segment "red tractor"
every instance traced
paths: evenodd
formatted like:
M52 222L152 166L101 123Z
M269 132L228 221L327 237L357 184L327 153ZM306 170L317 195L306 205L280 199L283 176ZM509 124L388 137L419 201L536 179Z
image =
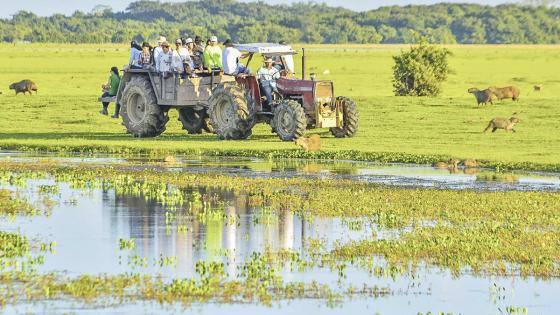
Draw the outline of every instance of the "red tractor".
M216 133L220 139L247 139L252 133L252 128L256 123L263 122L271 125L273 130L283 141L291 141L303 136L306 129L319 128L328 128L335 137L352 137L358 129L358 112L356 104L350 99L345 97L335 97L333 83L329 81L305 79L305 70L302 70L302 79L297 79L289 70L282 70L280 78L276 80L277 89L272 104L264 105L264 100L261 94L260 83L255 75L233 77L216 73L201 74L197 77L180 80L178 76L165 78L147 70L128 70L123 76L117 97L122 109L123 123L131 134L138 137L157 136L165 130L165 124L168 120L167 113L170 108L177 108L183 127L191 133L199 133L204 130ZM293 57L296 53L290 46L275 44L244 44L235 46L241 51L249 54L247 68L255 54L275 58L282 69L287 69L286 60ZM305 69L305 56L302 56L302 69Z

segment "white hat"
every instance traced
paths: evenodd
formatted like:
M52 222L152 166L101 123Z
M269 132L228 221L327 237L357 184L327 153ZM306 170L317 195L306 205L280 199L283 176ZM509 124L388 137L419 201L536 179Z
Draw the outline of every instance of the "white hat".
M157 44L160 44L166 41L167 41L166 38L167 37L161 36L160 36L157 42L159 43Z
M210 36L210 41L213 42L217 42L218 41L216 36L212 36L211 38Z
M178 44L182 44L182 40L180 39L176 39L175 43Z
M191 38L187 38L185 43L187 44L192 43L193 43L193 39Z

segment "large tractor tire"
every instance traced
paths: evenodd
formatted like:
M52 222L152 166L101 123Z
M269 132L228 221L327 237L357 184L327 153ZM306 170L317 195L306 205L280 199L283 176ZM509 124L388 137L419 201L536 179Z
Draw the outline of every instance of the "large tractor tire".
M293 141L303 136L305 132L307 124L307 119L303 107L296 101L290 100L286 100L277 105L274 111L274 116L272 120L272 127L274 132L276 132L280 139L284 141Z
M223 140L238 140L248 138L252 133L252 128L255 123L255 119L254 104L248 96L244 89L234 84L220 84L212 91L212 95L209 100L209 108L208 112L210 119L210 123L218 137Z
M179 117L179 121L181 121L184 130L185 130L190 134L200 134L204 131L210 133L214 133L214 129L210 124L208 115L205 109L197 111L190 107L186 107L178 109Z
M121 114L123 119L123 123L129 133L138 138L154 137L158 136L164 132L166 128L165 126L169 119L165 112L160 107L157 103L157 100L151 84L147 77L137 76L131 79L126 85L120 100L121 106Z
M354 136L358 129L358 121L359 117L356 103L350 99L346 97L337 97L336 102L343 107L343 116L344 114L343 122L343 126L339 128L330 128L331 133L337 138L352 137Z

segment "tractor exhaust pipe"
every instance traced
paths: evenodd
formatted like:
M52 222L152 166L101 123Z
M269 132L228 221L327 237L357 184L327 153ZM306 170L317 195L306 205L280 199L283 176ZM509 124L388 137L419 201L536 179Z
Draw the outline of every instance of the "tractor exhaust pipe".
M305 75L306 73L305 68L306 70L305 57L305 48L302 48L302 80L305 80Z

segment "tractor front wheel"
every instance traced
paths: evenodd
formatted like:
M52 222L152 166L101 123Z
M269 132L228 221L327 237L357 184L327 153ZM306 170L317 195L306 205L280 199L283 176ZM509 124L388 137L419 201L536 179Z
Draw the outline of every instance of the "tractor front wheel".
M358 113L357 106L355 102L349 98L345 97L337 97L336 101L337 105L342 107L343 117L343 126L335 128L330 128L331 133L337 138L352 137L357 132L358 126Z
M285 100L275 107L274 116L272 120L272 127L282 141L293 141L303 136L305 132L307 124L307 119L303 108L297 101L289 100Z
M164 132L166 128L165 126L169 119L165 112L157 103L156 97L148 77L138 76L133 78L127 83L120 100L121 106L121 113L123 120L123 124L127 129L129 133L138 138L153 137L158 136Z

